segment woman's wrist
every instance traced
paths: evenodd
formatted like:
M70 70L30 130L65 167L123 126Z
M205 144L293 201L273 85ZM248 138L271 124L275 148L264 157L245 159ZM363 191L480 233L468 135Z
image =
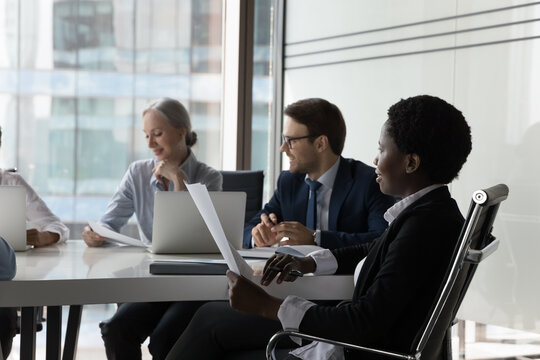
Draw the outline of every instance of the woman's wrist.
M272 296L268 295L268 300L266 306L263 307L261 315L267 318L279 321L278 314L279 309L281 305L283 302L283 300Z
M177 188L179 192L180 191L186 190L185 181L187 178L186 174L180 169L179 168L175 175L175 180L174 182L175 192Z
M60 238L60 235L59 234L54 232L48 231L49 235L51 238L53 242L54 243L58 242Z
M183 176L182 178L180 171L178 174L177 172L175 179L173 183L174 185L174 190L177 191L182 191L186 189L186 187L183 180Z
M314 273L316 270L316 263L314 259L310 256L305 256L307 257L301 258L301 272L306 274L307 273Z

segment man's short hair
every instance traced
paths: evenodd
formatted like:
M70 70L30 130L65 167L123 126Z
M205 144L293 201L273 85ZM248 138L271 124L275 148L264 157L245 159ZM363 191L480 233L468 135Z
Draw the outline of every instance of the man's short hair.
M392 137L400 151L406 154L418 154L421 160L420 169L429 179L435 183L447 184L457 177L472 148L471 135L471 130L462 113L452 105L437 97L425 95L421 95L402 100L391 106L388 111L387 132Z
M341 155L344 145L346 134L346 127L344 119L341 112L337 106L323 99L317 98L310 98L297 101L287 106L284 111L284 114L290 117L295 121L304 125L308 128L309 135L315 138L321 135L326 135L328 139L332 151L337 155Z

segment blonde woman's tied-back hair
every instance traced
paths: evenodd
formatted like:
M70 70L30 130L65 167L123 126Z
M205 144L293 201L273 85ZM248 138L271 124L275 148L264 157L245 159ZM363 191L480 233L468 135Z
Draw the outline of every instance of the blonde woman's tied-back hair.
M197 136L196 132L192 131L190 117L185 107L177 100L170 98L161 98L153 103L143 111L143 116L150 110L156 111L163 115L170 125L176 128L183 128L187 130L185 140L188 147L195 145L197 141Z

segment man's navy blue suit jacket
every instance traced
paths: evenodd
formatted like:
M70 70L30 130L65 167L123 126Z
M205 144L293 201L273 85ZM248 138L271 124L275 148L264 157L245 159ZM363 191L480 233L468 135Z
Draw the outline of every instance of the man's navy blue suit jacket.
M339 167L333 187L330 202L328 224L329 229L321 232L321 241L320 246L330 249L369 242L381 235L388 225L383 216L384 212L396 202L392 197L382 194L377 183L374 168L356 160L341 158ZM294 174L284 170L279 177L274 195L261 211L254 216L245 226L243 244L244 248L251 248L251 229L260 222L260 216L263 212L267 214L274 213L280 221L296 221L305 225L309 193L309 189L304 180L306 174Z

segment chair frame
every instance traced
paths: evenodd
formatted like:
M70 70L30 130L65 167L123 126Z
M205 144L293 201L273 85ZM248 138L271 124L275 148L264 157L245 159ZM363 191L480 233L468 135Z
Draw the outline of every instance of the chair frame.
M421 336L415 349L412 354L406 354L381 350L318 337L301 333L297 331L285 330L277 332L269 341L266 350L266 359L275 360L275 348L280 339L286 336L292 336L306 340L323 342L349 349L359 351L401 359L412 360L419 360L434 328L453 289L464 263L468 263L476 265L492 254L498 248L499 242L491 233L494 220L501 202L508 197L508 187L504 184L499 184L487 189L474 191L467 216L463 226L451 264L450 270L447 274L445 282L427 323L421 331ZM460 292L456 305L452 311L455 316L474 274L476 267L470 269ZM482 227L478 246L485 246L479 250L469 248L478 225ZM485 215L483 221L479 223L480 218Z

